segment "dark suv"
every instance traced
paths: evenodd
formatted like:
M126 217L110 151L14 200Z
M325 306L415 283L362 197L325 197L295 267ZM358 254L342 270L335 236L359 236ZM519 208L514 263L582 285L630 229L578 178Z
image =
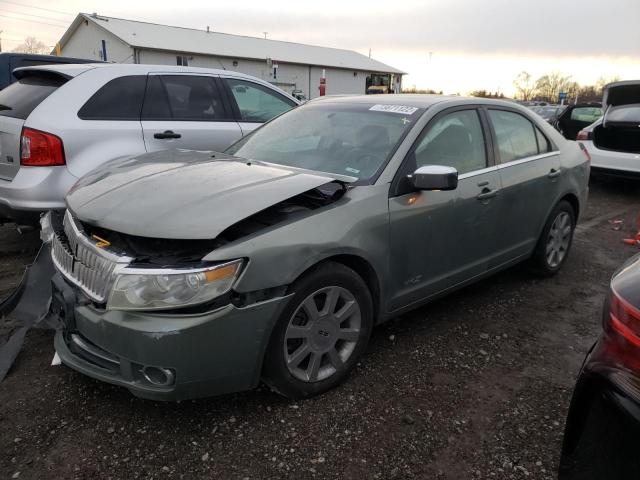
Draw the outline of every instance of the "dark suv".
M61 57L50 55L24 54L22 53L0 53L0 90L6 87L17 80L12 74L13 70L20 67L35 66L57 64L80 63L96 63L96 60L91 60L66 57Z

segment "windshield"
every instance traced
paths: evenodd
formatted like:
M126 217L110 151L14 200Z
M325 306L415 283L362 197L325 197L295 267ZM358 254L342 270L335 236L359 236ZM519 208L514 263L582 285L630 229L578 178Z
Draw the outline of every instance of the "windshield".
M362 181L369 181L381 170L406 134L425 110L420 108L395 105L370 105L317 102L295 109L273 120L227 149L226 153L248 159L355 177Z

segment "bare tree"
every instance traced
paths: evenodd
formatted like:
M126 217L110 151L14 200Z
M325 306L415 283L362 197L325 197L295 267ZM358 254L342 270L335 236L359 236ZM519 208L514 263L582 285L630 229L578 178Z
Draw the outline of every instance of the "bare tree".
M13 49L13 52L35 54L46 54L50 52L50 48L46 44L32 36L26 37L24 42Z
M526 101L531 100L536 89L536 85L531 75L527 71L522 71L516 78L513 82L515 88L517 93L521 100Z
M536 96L544 99L550 102L559 102L559 92L565 92L571 83L570 76L565 76L558 72L554 72L540 77L536 82Z
M607 84L621 80L619 76L615 76L607 77L602 76L596 81L596 85L595 85L597 92L599 96L602 96L604 88Z

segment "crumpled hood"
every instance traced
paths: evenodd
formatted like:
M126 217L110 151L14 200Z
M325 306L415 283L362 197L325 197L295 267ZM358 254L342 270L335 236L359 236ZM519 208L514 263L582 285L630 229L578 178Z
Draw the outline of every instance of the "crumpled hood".
M67 206L76 217L83 221L106 229L137 236L171 239L213 239L233 224L272 205L339 178L280 166L243 161L220 153L171 150L144 155L136 158L110 164L83 177L72 189L66 197Z

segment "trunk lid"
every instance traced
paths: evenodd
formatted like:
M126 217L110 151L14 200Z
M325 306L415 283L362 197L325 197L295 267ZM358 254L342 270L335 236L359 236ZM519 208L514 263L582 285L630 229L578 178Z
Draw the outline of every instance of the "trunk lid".
M26 120L33 110L53 92L68 80L69 78L49 71L29 70L22 70L18 81L0 91L0 179L11 181L20 170L20 152L21 132Z
M606 128L616 126L640 128L640 80L615 82L605 86L603 94L603 108L605 112L602 125Z

